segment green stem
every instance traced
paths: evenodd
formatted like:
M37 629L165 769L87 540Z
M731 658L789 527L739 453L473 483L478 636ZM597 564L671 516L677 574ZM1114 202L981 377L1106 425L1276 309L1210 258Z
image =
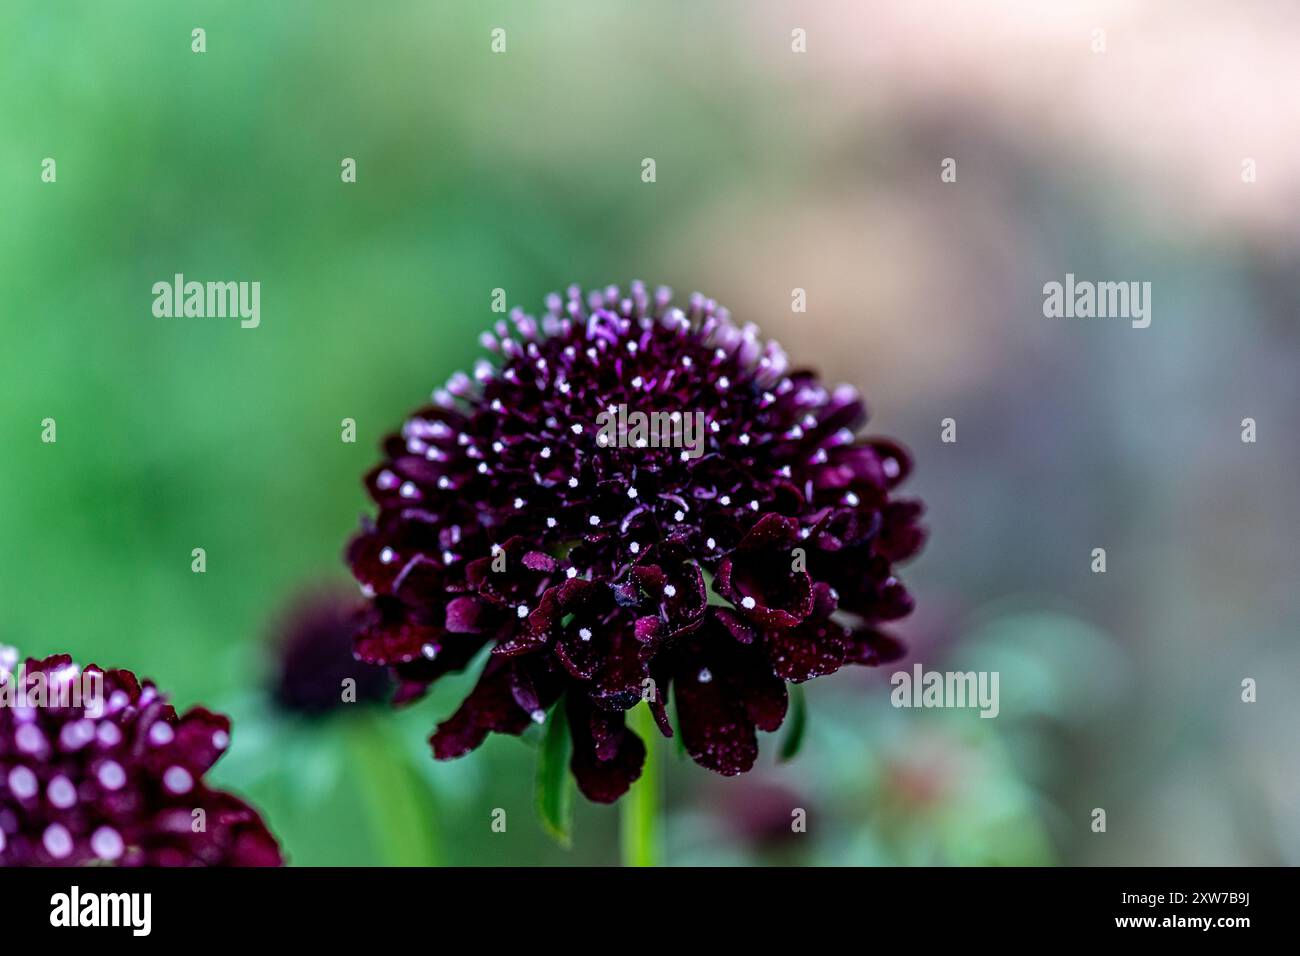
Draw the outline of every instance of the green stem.
M644 867L660 865L662 858L660 823L660 771L657 745L660 733L648 705L642 702L629 712L629 728L638 734L646 746L646 756L641 775L621 801L620 832L622 865Z
M347 723L346 736L367 818L386 865L424 867L439 865L439 856L433 822L435 815L431 791L410 765L405 753L398 747L386 727L369 714L352 714Z

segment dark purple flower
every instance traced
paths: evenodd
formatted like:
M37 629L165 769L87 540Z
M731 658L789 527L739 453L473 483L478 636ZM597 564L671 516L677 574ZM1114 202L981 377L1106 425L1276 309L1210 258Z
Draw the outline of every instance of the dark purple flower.
M180 716L150 681L140 682L129 670L78 669L65 654L28 662L15 673L16 655L0 647L0 865L38 866L101 863L166 866L210 865L275 866L283 863L279 846L255 810L229 793L210 789L202 777L229 745L230 720L198 706Z
M898 658L902 648L877 625L907 615L913 604L893 569L923 544L919 504L891 495L910 470L909 455L895 442L858 436L867 414L858 393L845 385L829 390L809 371L791 370L779 345L761 342L753 325L738 326L713 302L694 295L686 311L669 307L670 292L634 285L625 297L617 289L550 297L541 321L517 311L481 338L498 359L454 378L384 443L385 460L365 482L380 512L349 545L348 561L372 604L372 617L357 640L362 659L393 666L409 698L448 672L463 670L485 646L492 653L474 691L431 738L436 758L464 755L493 731L518 735L564 697L574 741L573 772L588 798L612 802L639 776L645 744L624 726L624 712L648 695L663 733L673 734L666 701L675 688L678 730L697 763L728 776L750 769L757 755L756 731L779 728L787 706L786 684L832 673L845 663L874 665Z
M323 589L302 595L288 610L276 629L278 661L272 692L277 704L287 711L307 715L319 715L340 707L346 698L349 702L370 702L383 700L391 695L393 684L386 669L354 658L354 640L365 612L353 599Z

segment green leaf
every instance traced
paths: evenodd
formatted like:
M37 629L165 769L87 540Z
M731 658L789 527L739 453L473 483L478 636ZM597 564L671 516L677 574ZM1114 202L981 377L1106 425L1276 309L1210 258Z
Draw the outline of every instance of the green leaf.
M781 746L778 759L782 762L792 759L801 749L805 735L807 720L807 709L802 685L794 684L790 686L790 716L787 730Z
M567 849L572 845L572 827L575 784L569 770L572 746L564 703L561 699L547 716L545 736L538 754L536 785L538 816L544 828L559 844Z

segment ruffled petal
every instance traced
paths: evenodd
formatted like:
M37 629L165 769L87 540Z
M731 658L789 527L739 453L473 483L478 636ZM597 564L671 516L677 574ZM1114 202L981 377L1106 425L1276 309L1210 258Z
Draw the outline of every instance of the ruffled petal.
M570 766L580 791L593 802L611 803L624 794L641 774L645 757L645 745L637 735L626 728L622 714L610 714L593 707L578 694L568 694L567 709L573 746Z

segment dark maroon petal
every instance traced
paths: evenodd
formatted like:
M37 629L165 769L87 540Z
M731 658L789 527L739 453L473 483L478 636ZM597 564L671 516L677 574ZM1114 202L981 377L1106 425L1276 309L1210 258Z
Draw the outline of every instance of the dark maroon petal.
M208 831L195 845L195 861L208 865L218 865L238 867L275 867L283 865L284 861L279 846L256 811L243 801L227 793L208 791L203 802ZM192 812L185 817L192 832Z
M492 657L477 684L459 708L451 717L439 724L430 741L436 759L445 760L461 756L477 748L490 732L518 735L524 731L535 717L520 707L515 697L512 665L503 658Z
M846 629L827 619L806 621L797 628L770 632L764 637L774 672L781 678L796 683L833 673L844 663L846 650Z
M745 704L747 714L759 730L770 732L776 731L783 723L788 708L788 695L784 681L770 670L761 656L755 655L751 658L750 665L740 672L744 674L741 695Z
M846 645L845 662L871 666L892 663L906 656L907 648L902 642L890 635L873 628L865 627L850 631Z
M592 700L602 708L621 711L629 709L641 699L645 682L649 677L648 667L642 655L642 647L633 634L611 634L607 643L605 657L595 676L591 694Z
M834 552L860 544L871 539L878 533L881 523L880 512L855 508L839 507L830 510L817 524L811 536L812 542L821 550Z
M688 667L674 678L680 729L684 746L692 759L702 766L727 776L731 776L752 769L758 750L754 724L747 712L744 702L731 693L726 681L715 681L711 670L702 665L697 667Z
M798 570L793 551L798 543L797 522L779 515L768 514L742 539L733 556L721 562L717 583L718 592L736 605L737 613L766 628L794 627L812 610L812 582L806 570Z
M603 640L598 644L589 628L569 628L557 641L555 647L556 656L568 672L577 680L586 681L593 679L604 659Z
M400 681L428 685L446 674L463 671L480 651L488 638L482 635L444 634L439 644L426 646L419 658L393 666L393 671Z
M621 797L641 774L645 757L645 745L637 735L625 727L622 714L612 715L593 709L577 695L569 694L568 699L568 715L573 743L573 752L570 765L579 789L587 798L595 802L610 803Z
M667 711L670 693L671 673L666 663L657 663L651 670L651 677L655 682L654 693L648 697L648 705L655 720L663 736L669 738L674 737L674 732Z
M719 624L738 642L744 644L752 644L758 633L757 629L733 611L726 608L715 608L712 612L713 619Z
M903 561L915 555L921 548L925 539L924 529L918 524L923 509L919 502L907 500L891 502L884 507L881 532L875 543L875 553L891 561Z
M901 444L890 439L872 438L870 444L882 464L882 470L891 489L902 483L911 473L913 466L911 454Z
M634 605L642 616L638 620L637 634L644 641L670 640L695 629L702 621L707 601L707 593L702 572L697 565L682 561L680 549L664 546L651 551L644 563L632 569L631 575L637 586L638 594ZM659 621L658 626L648 623L653 618Z
M448 602L445 614L445 627L448 632L456 634L468 634L479 633L488 624L492 614L479 599L469 596L454 597Z
M386 598L373 604L370 612L360 622L356 639L357 656L364 661L375 664L393 664L414 660L425 654L425 647L437 647L442 641L444 633L442 628L416 619L407 607L392 599Z

